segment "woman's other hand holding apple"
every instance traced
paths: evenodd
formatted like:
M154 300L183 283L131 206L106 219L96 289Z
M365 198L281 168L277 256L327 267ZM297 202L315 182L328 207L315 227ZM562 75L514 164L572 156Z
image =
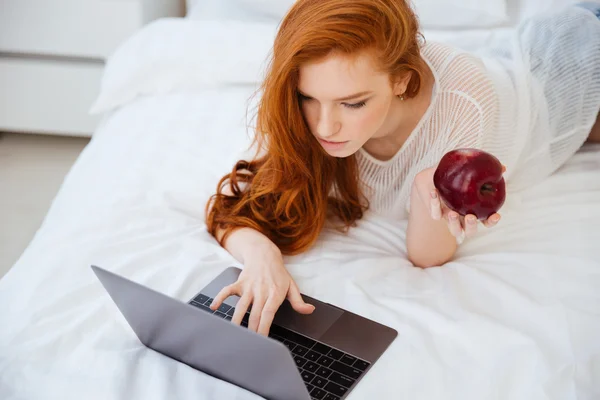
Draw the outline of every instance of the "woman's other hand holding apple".
M461 215L447 207L441 199L438 190L434 187L433 178L436 168L429 168L419 173L415 178L413 190L417 190L421 199L431 212L431 218L438 221L444 219L450 232L456 239L460 245L466 238L470 238L476 235L478 230L478 219L474 214ZM501 217L499 213L494 213L486 219L481 221L485 227L490 228L494 226L499 222ZM503 166L503 173L507 168Z

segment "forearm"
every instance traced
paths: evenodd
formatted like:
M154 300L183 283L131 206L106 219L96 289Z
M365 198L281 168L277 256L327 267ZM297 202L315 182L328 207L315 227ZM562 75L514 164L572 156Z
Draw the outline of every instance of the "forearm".
M443 265L453 257L457 248L456 238L450 233L447 223L445 219L435 220L431 217L431 212L428 207L426 202L420 198L417 190L413 190L411 194L411 206L407 231L407 246L408 258L415 266L424 268Z

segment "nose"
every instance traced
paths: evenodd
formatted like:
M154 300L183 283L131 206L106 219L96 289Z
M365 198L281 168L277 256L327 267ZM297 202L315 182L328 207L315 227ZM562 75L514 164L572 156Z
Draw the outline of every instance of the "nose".
M317 127L317 132L320 137L326 139L333 136L339 132L341 127L341 124L332 111L328 110L321 110Z

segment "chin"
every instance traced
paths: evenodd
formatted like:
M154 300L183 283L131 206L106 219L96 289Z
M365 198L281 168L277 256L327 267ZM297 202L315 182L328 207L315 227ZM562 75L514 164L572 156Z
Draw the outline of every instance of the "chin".
M349 157L353 155L354 153L350 154L344 155L331 155L334 157L340 159L344 159Z
M355 154L357 150L347 150L343 149L345 150L333 151L326 151L326 152L329 156L341 159L347 158Z

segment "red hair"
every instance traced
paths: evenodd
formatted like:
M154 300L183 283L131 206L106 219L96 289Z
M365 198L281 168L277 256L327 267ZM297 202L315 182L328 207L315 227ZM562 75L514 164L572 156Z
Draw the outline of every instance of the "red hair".
M303 117L297 91L300 65L324 58L333 52L353 56L362 51L371 51L382 70L390 74L390 82L412 73L404 97L415 97L419 91L424 66L421 58L417 18L405 0L297 0L282 22L275 40L267 74L261 88L262 96L259 104L256 122L256 134L253 144L259 144L255 160L237 162L232 171L221 179L214 194L206 205L206 221L209 232L216 237L218 230L223 229L221 246L233 230L240 227L250 227L264 234L277 245L283 254L295 255L308 249L315 243L329 216L341 222L338 227L346 229L354 225L368 207L360 190L357 164L354 155L342 159L328 155L311 133ZM231 194L223 194L222 189L228 183ZM260 149L266 151L259 157Z

